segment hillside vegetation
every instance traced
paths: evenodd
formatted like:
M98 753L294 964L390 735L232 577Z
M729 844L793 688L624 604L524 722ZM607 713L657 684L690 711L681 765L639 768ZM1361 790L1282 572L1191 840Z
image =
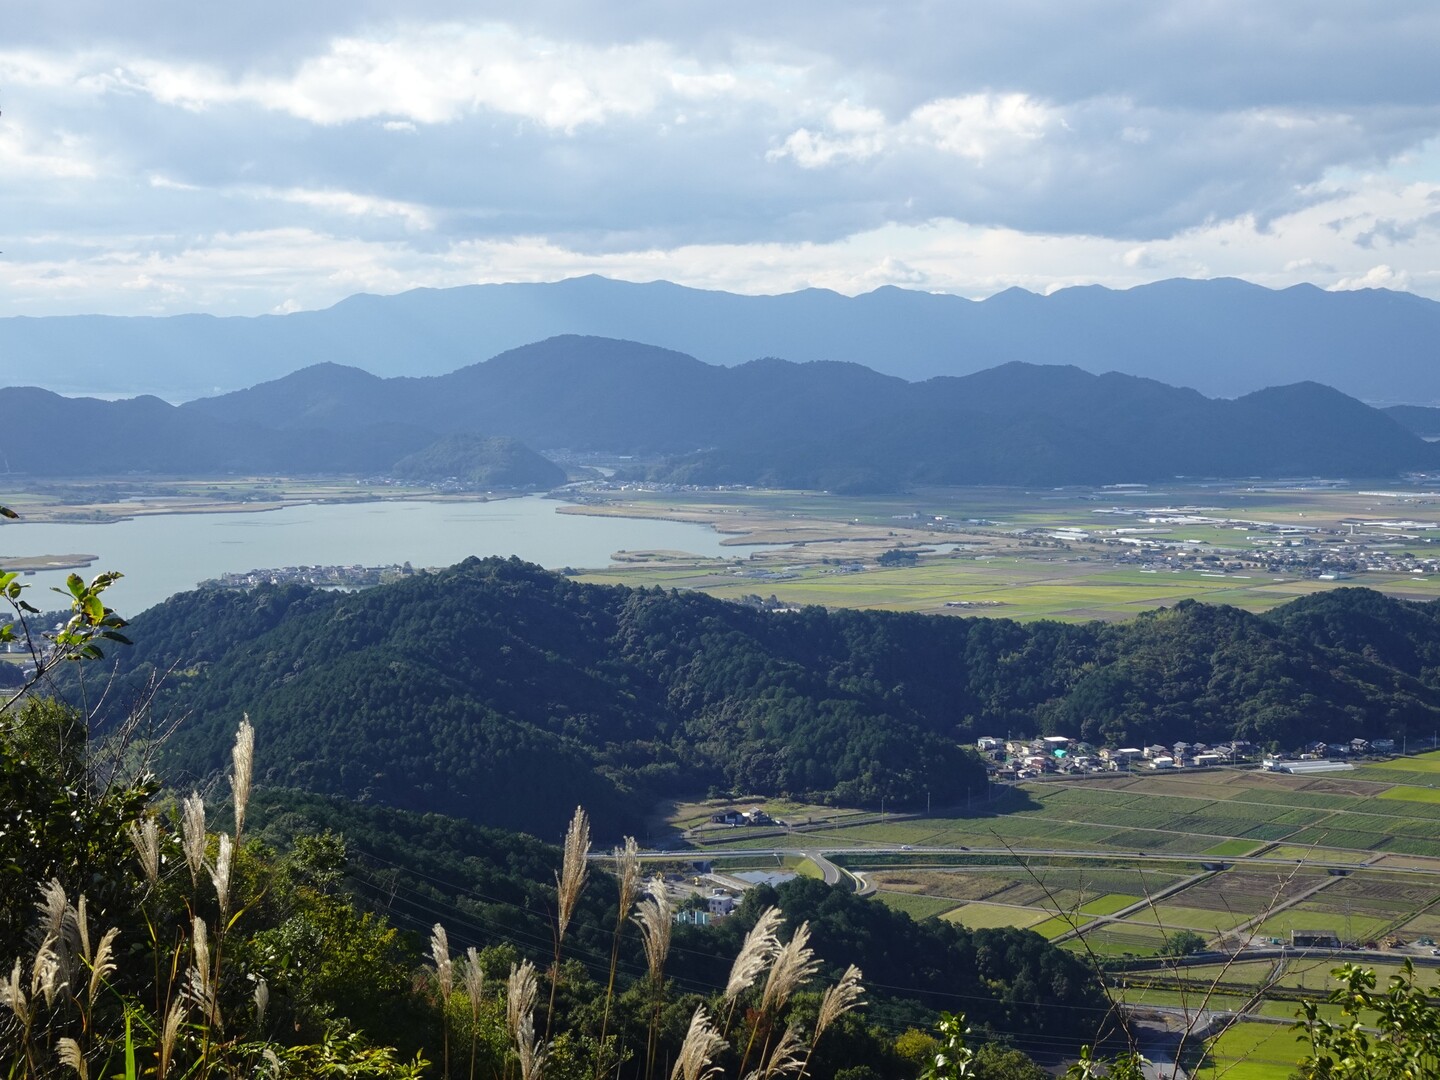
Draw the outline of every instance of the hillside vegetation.
M1034 623L809 608L793 613L768 613L696 595L581 584L517 560L472 559L446 571L347 595L293 587L185 593L135 619L136 647L122 651L108 701L120 710L155 677L162 681L151 714L189 717L168 745L169 768L198 777L220 768L224 733L248 710L264 735L257 769L267 781L556 836L572 803L584 801L605 836L636 830L639 811L657 796L720 788L867 805L948 805L985 785L981 767L960 745L982 734L1055 732L1118 745L1233 738L1290 748L1309 740L1429 733L1440 718L1440 611L1350 588L1301 599L1263 615L1188 602L1119 625Z
M1115 372L1098 376L1073 367L1010 363L974 374L912 383L853 364L764 359L725 369L686 355L632 342L586 337L558 337L511 351L440 377L383 379L333 364L317 365L245 391L188 403L179 412L231 424L272 426L290 432L392 423L444 433L480 430L514 436L533 446L611 451L666 459L652 474L655 479L862 491L891 490L910 484L1053 484L1168 479L1176 475L1388 474L1440 461L1440 452L1381 413L1315 382L1268 389L1230 401Z
M107 447L105 470L199 476L230 472L398 474L432 480L458 477L482 485L542 486L562 482L561 472L528 448L555 448L633 456L650 464L629 470L633 478L708 485L745 484L854 493L903 490L912 485L1057 485L1169 480L1177 476L1389 475L1440 466L1440 449L1376 409L1318 383L1302 382L1224 400L1134 376L1014 362L974 374L912 383L853 364L762 359L728 369L634 341L557 336L438 377L383 379L337 363L316 364L270 383L176 407L151 396L116 402L62 398L37 388L0 389L0 405L40 430L84 430ZM48 454L42 444L22 440L8 451L9 471L39 476L86 475L97 468L91 457Z

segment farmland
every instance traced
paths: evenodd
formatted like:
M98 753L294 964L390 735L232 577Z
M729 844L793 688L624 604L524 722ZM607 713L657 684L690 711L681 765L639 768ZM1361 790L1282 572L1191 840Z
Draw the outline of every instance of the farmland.
M1229 1075L1269 1076L1265 1069L1279 1031L1293 1063L1293 1039L1286 1028L1257 1021L1291 1019L1302 994L1320 995L1331 987L1330 970L1346 956L1287 951L1293 933L1327 935L1377 951L1403 941L1403 949L1364 954L1383 980L1409 955L1433 981L1436 961L1416 940L1440 935L1440 808L1416 778L1440 778L1440 753L1369 765L1349 773L1306 776L1242 770L1214 770L1025 783L991 799L927 817L818 811L810 827L790 830L695 832L690 839L734 848L823 850L875 892L876 901L921 918L938 918L974 929L1008 926L1029 929L1107 965L1117 997L1138 1009L1231 1010L1253 1018L1209 1046L1207 1069L1245 1062ZM1177 933L1199 934L1209 948L1237 959L1186 967L1164 957Z
M1189 597L1259 611L1344 581L1419 600L1440 596L1433 540L1440 525L1440 497L1421 492L1379 494L1365 485L1297 487L1215 483L1148 488L1040 491L980 488L931 489L889 497L845 497L813 492L603 489L579 495L583 503L564 512L665 518L708 524L724 534L734 558L704 559L673 553L617 552L618 565L584 574L585 581L698 589L720 597L773 596L776 602L1029 618L1118 619ZM910 565L880 566L878 556L896 548L915 556Z

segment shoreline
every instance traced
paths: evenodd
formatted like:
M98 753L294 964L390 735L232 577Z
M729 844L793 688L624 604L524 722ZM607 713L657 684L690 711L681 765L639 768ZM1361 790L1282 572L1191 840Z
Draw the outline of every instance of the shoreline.
M44 571L58 571L88 568L98 561L99 555L73 553L60 555L17 556L13 557L0 555L0 572L14 572L26 575Z
M524 497L524 493L494 492L469 494L430 492L381 493L335 497L322 495L287 498L283 496L258 502L237 502L233 500L191 501L182 496L171 497L175 502L159 495L153 502L138 501L132 505L107 502L58 504L22 509L18 520L8 521L0 528L33 524L66 525L109 525L141 518L174 515L268 513L302 506L357 504L384 502L433 502L484 503ZM23 507L23 500L15 500Z

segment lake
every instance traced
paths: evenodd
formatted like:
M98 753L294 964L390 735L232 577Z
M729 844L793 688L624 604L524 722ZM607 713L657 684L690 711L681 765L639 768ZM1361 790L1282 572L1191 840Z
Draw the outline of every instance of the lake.
M221 573L300 565L381 565L408 562L418 568L450 565L472 555L514 555L550 568L607 566L617 550L670 549L711 556L737 553L720 547L721 536L706 526L668 521L558 514L562 502L537 496L472 503L408 501L302 505L274 511L151 515L112 523L6 523L0 527L0 554L10 557L76 553L97 554L99 561L77 572L86 578L112 568L126 575L107 595L109 605L127 617ZM44 610L52 608L48 586L63 586L65 572L41 572L21 579L32 585L29 601Z

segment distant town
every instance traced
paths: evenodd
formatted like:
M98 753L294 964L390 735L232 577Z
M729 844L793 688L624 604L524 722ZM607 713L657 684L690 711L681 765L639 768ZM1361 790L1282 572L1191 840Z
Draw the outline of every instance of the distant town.
M428 571L414 569L409 562L376 566L346 565L304 565L226 573L199 583L198 587L247 590L263 585L297 584L329 588L353 589L388 583Z
M1385 757L1395 753L1396 741L1386 738L1371 740L1356 738L1346 743L1311 742L1288 753L1267 752L1243 739L1211 746L1182 741L1169 746L1154 744L1143 747L1101 748L1068 737L1055 735L1036 738L1003 739L990 736L978 738L975 749L986 759L987 772L996 780L1032 780L1047 775L1074 775L1143 769L1162 771L1254 763L1270 771L1301 774L1349 771L1352 758Z

